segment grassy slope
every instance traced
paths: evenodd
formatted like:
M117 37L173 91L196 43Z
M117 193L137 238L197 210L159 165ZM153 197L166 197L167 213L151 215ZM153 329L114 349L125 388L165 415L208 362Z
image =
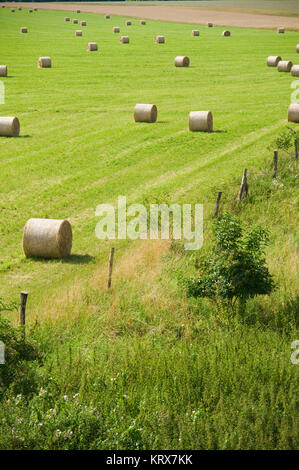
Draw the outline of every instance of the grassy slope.
M29 217L69 217L74 227L74 255L106 257L105 243L99 243L94 234L96 204L113 201L121 193L135 202L161 194L179 202L177 192L183 189L187 199L202 200L209 188L222 182L229 175L238 173L244 165L260 160L266 144L284 123L290 96L290 76L265 67L265 57L275 52L296 62L296 34L291 32L281 37L270 31L251 31L232 29L232 38L221 38L221 28L202 29L200 39L190 37L191 26L150 22L144 28L139 24L126 28L121 17L108 21L97 15L84 15L88 22L82 38L74 37L76 26L63 22L64 13L42 11L30 16L26 10L12 14L7 9L0 12L1 34L8 41L1 41L1 62L8 64L9 77L3 80L6 86L6 104L1 106L3 115L18 115L21 121L22 137L18 139L1 139L2 149L0 160L2 178L1 183L1 294L8 291L10 295L22 288L30 289L32 296L39 296L40 287L48 285L50 275L54 282L81 272L86 258L72 258L69 263L38 263L24 260L21 248L22 227ZM214 112L216 133L210 135L190 134L187 128L189 110L210 109ZM136 102L155 102L159 109L158 123L153 126L133 123L132 110ZM129 30L131 45L120 45L118 36L111 33L113 24L121 24L123 33ZM191 56L190 69L174 69L173 58L182 53ZM38 70L35 63L40 55L50 55L54 64L51 70ZM85 48L87 41L99 41L99 53L86 53ZM153 44L153 36L162 32L166 35L166 44L161 46ZM28 25L29 35L21 35L18 28ZM194 194L193 183L200 184L200 191Z
M42 324L35 327L34 336L45 355L45 366L34 369L33 386L47 391L29 401L13 398L1 408L2 426L0 448L295 448L298 444L296 430L296 367L290 363L290 342L296 338L295 322L298 312L296 251L298 218L294 191L296 168L287 161L277 187L273 187L268 164L264 163L267 145L284 125L290 94L291 77L265 67L265 56L276 52L295 61L296 33L277 36L274 32L232 29L232 38L221 38L219 28L201 29L201 38L190 38L190 26L149 22L145 28L137 24L128 29L132 41L129 46L121 45L111 31L113 24L124 25L124 18L108 21L96 15L84 15L88 22L83 38L74 38L76 26L63 23L63 13L41 12L34 16L25 11L14 14L0 10L1 34L8 38L9 49L1 43L1 63L8 63L10 75L6 80L6 102L1 115L17 114L22 122L22 138L2 139L1 168L1 294L13 297L22 287L30 290L29 317L38 316ZM223 188L225 207L238 212L233 202L242 169L246 164L250 169L252 197L239 214L250 223L260 222L271 229L272 241L267 254L271 269L281 286L269 299L259 299L250 303L246 322L228 327L217 323L206 302L189 303L177 286L172 270L192 271L189 255L185 256L178 245L169 249L168 243L118 244L114 288L110 294L105 291L106 263L110 243L98 242L94 235L96 204L115 200L118 194L126 194L131 202L147 201L204 202L206 218L206 250L209 242L209 221L217 188ZM20 246L23 225L29 216L70 217L74 227L74 255L67 263L24 260ZM186 128L189 110L213 109L216 132L210 135L190 134ZM157 103L160 121L155 125L136 125L132 120L133 105L139 101ZM187 53L191 59L191 69L173 69L173 56ZM51 55L54 69L38 71L35 61L39 55ZM99 41L100 52L92 54L85 52L86 41ZM165 33L167 43L161 47L153 44L153 35ZM17 33L22 24L30 27L28 36ZM56 409L56 418L49 418L49 409ZM86 255L96 257L90 264Z

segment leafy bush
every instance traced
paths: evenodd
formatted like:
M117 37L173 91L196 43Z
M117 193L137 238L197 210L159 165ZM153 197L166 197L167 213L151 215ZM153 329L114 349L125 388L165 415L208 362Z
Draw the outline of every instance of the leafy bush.
M3 311L11 311L17 308L17 304L14 302L8 302L4 301L4 299L0 297L0 314Z
M294 144L294 140L296 139L299 145L299 131L296 131L291 128L287 126L286 129L281 132L269 147L271 149L275 148L279 150L281 150L288 151Z
M259 226L252 228L246 233L240 220L235 216L225 213L222 218L215 221L213 225L213 246L212 255L206 259L201 259L199 265L200 269L199 278L185 280L189 295L195 297L206 297L214 300L219 305L228 305L233 312L237 300L243 307L247 300L258 295L270 294L275 286L273 279L266 265L264 249L268 242L268 235L266 230Z

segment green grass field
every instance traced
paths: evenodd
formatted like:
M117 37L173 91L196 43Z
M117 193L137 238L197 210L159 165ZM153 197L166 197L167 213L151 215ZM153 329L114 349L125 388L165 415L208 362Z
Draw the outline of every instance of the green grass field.
M5 84L5 104L0 105L2 116L18 116L22 125L20 138L0 138L1 199L0 216L0 297L17 300L20 290L29 290L28 319L33 331L27 333L42 351L43 364L34 364L28 374L32 385L11 389L1 409L0 448L194 449L297 448L296 405L297 367L290 362L291 342L295 339L298 316L298 231L297 167L284 156L284 170L275 188L270 177L272 153L267 147L286 126L293 77L266 66L267 55L279 55L296 63L298 33L230 28L232 37L221 37L222 28L200 27L200 38L191 37L192 25L148 21L144 27L134 18L132 26L125 26L125 18L112 16L110 20L94 14L69 15L87 20L87 28L62 21L70 13L43 11L29 14L27 10L13 12L0 8L0 63L8 65L8 77L0 80ZM106 270L111 242L98 241L95 234L97 204L117 201L118 195L126 195L129 202L204 203L205 241L208 247L210 221L218 188L223 190L223 203L227 209L237 211L246 222L266 225L272 234L267 259L280 288L269 297L251 301L247 321L228 328L215 323L213 311L207 302L189 302L178 287L172 272L180 268L189 271L191 257L165 243L116 241L116 276L111 294L106 291ZM73 256L63 261L25 259L21 246L23 226L30 217L69 218L73 228ZM215 132L208 134L188 132L188 112L207 109L213 111ZM156 103L159 117L156 124L136 124L132 118L135 103ZM234 200L244 167L249 168L250 199L241 210L235 207ZM189 55L190 68L174 68L173 62L176 55ZM51 56L52 69L37 69L38 56ZM113 26L120 26L121 34L130 36L130 44L119 44L119 35L112 32ZM86 52L86 44L98 41L99 52ZM156 34L165 34L166 44L153 44ZM20 34L20 26L28 26L29 34ZM75 37L75 29L83 29L83 37Z
M280 36L269 31L233 29L231 38L221 38L221 28L201 28L201 38L191 38L191 26L150 22L144 27L135 21L131 27L126 27L124 18L105 19L97 15L83 15L89 25L83 29L83 38L75 37L76 26L63 21L64 13L40 11L31 15L25 10L13 14L6 8L0 12L1 24L1 62L8 65L9 77L4 79L7 103L1 106L2 115L17 115L21 123L21 137L17 139L1 139L1 278L1 294L25 288L30 290L32 296L39 295L40 288L49 284L49 278L60 283L61 279L82 271L84 256L101 257L108 249L95 238L94 231L97 220L94 214L95 208L99 203L114 202L119 194L127 195L129 201L139 202L152 197L178 201L188 200L200 202L211 187L219 186L230 175L240 174L244 166L260 161L267 143L285 123L290 96L292 77L265 66L266 56L276 53L296 62L295 46L299 35L292 32ZM74 229L73 254L83 257L63 264L55 262L39 263L25 260L21 249L22 229L28 217L70 218ZM213 110L216 132L210 135L193 134L188 131L188 113L199 108ZM155 103L158 107L158 122L153 126L133 123L133 109L136 102ZM190 56L190 69L174 69L173 58L181 53ZM50 55L54 66L51 70L37 68L37 58L42 55ZM118 35L111 33L114 25L121 25L121 33L130 35L130 45L120 45ZM88 53L85 48L88 41L98 41L99 52ZM166 37L166 45L154 45L153 37L162 32ZM29 35L18 33L21 26L29 26Z

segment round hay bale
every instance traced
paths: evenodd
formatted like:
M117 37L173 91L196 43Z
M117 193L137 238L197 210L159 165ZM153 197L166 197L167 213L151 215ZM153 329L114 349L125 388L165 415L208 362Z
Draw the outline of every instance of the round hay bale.
M174 61L174 65L177 67L188 67L190 63L190 61L189 57L185 56L177 56Z
M11 12L14 13L15 11L14 7L13 9L12 7Z
M3 5L2 4L2 8L5 8L7 6Z
M299 53L299 44L297 44L296 47L296 52Z
M5 65L0 65L0 77L6 77L7 75L7 66Z
M110 15L108 14L106 14L105 17L106 19L110 19Z
M120 39L120 43L126 44L124 43L129 43L129 37L127 36L121 36Z
M155 37L155 43L157 43L162 44L160 43L165 43L165 37L160 35L159 35Z
M78 24L78 19L73 19L72 23L73 21L73 24Z
M277 33L280 34L286 33L285 32L285 28L283 27L278 27L277 29Z
M192 31L191 35L194 36L199 36L200 35L200 31L198 30L192 30Z
M19 119L16 117L0 117L0 136L12 137L16 137L19 136L20 130L20 126Z
M289 108L288 109L288 121L290 122L299 123L299 104L290 104Z
M280 56L269 56L267 59L267 65L270 67L277 67L278 63L282 60Z
M19 7L18 10L21 11L22 11L22 7Z
M136 104L134 110L134 118L135 122L145 122L152 123L156 122L157 118L157 106L153 104Z
M75 32L75 36L82 36L82 30L76 30Z
M146 21L145 20L141 20L140 23L142 25L146 25Z
M49 57L40 57L38 60L38 68L51 68L51 58Z
M213 130L213 117L211 111L197 111L193 112L190 112L189 117L189 130L192 131L197 131L212 132Z
M20 32L23 33L28 33L28 28L26 27L21 27L21 28Z
M293 65L291 69L291 75L294 76L299 77L299 65Z
M76 13L80 14L82 12L80 10L76 10Z
M36 8L34 8L34 11L38 11L38 9Z
M113 32L116 33L120 33L120 28L118 27L113 27Z
M64 20L66 22L70 22L70 17L65 17Z
M70 255L72 246L72 229L69 221L65 220L50 219L30 218L27 222L24 228L22 244L24 253L26 257L58 258L62 258Z
M231 32L229 30L225 30L222 32L222 36L229 37L227 36L231 36Z
M82 26L86 26L87 24L85 20L84 20L80 22L81 27Z
M213 28L213 23L209 22L207 23L207 27L211 28L212 26Z
M277 65L277 68L279 72L290 72L291 69L293 64L292 63L291 61L279 61Z
M87 51L96 51L98 50L98 46L97 43L93 42L91 42L87 44Z
M29 13L32 13L33 11L33 9L29 9Z
M126 25L128 26L132 24L131 21L127 20L129 21L126 21Z

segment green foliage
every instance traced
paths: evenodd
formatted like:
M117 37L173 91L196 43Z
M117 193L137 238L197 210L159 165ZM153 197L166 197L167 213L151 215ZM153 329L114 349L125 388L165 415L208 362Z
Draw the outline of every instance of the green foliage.
M294 140L296 139L299 146L299 133L298 129L296 132L293 128L287 126L284 130L280 132L276 139L273 142L268 148L287 151L293 146L294 146Z
M236 300L240 300L244 304L248 299L260 295L270 294L274 288L274 283L266 265L264 249L268 242L268 235L267 231L260 227L254 227L244 233L244 228L239 218L225 213L222 218L215 221L213 225L213 251L210 257L202 260L199 266L201 271L198 278L185 281L187 286L189 295L195 297L207 297L211 299L229 301L233 307Z
M153 334L111 340L100 335L93 357L89 355L78 333L72 335L73 352L71 368L66 355L62 361L63 345L59 349L60 359L57 365L50 362L36 372L40 385L29 399L22 395L7 394L0 408L0 449L128 449L132 450L145 449L295 449L298 444L298 428L296 424L296 400L297 374L296 367L289 362L291 352L289 338L282 338L274 332L242 326L231 330L211 330L209 324L194 318L189 320L190 336L175 337L168 333L163 335ZM79 348L87 352L79 359ZM57 332L48 330L48 335L57 336Z
M4 300L4 299L0 297L0 313L4 311L11 311L17 308L17 306L16 302L8 302Z
M32 377L26 364L27 361L31 361L37 358L37 352L34 346L21 338L20 331L18 328L14 328L7 319L3 318L0 313L0 341L5 345L5 363L0 365L0 398L7 388L13 383L14 390L30 390L35 380L31 381ZM14 310L16 307L15 303L11 302L6 302L2 299L0 299L0 312L6 310L4 311Z

